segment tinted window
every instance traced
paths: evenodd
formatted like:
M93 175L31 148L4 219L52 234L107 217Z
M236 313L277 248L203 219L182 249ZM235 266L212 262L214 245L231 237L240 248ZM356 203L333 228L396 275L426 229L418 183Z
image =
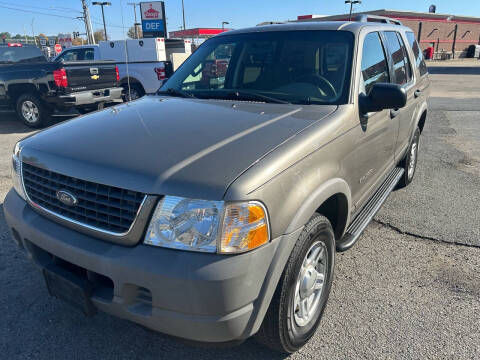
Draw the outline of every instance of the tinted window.
M394 76L394 82L401 85L406 84L408 80L407 66L405 60L405 56L398 38L396 32L384 32L387 42L387 46L389 49L393 60Z
M185 91L201 98L224 98L233 92L252 93L293 103L310 104L338 104L347 102L350 79L353 45L354 39L352 33L333 31L273 31L220 36L208 40L175 72L162 88L164 90L171 88Z
M404 42L403 39L399 33L396 33L396 34L401 45L401 47L404 57L404 61L406 65L407 77L408 81L410 81L413 77L412 73L412 68L411 63L409 59L407 50Z
M423 54L419 47L418 43L415 38L415 36L413 32L406 32L407 39L409 43L415 57L416 66L419 70L420 74L423 75L427 73L427 68L424 59Z
M93 60L94 58L94 50L91 48L88 48L84 49L77 49L69 50L65 51L62 55L58 57L57 61L66 61L64 62L74 61Z
M366 34L363 46L362 59L362 63L361 68L366 94L368 94L372 86L376 83L389 83L389 78L388 67L384 50L378 32Z
M0 46L0 63L31 62L46 61L46 59L38 47L30 46L16 47Z

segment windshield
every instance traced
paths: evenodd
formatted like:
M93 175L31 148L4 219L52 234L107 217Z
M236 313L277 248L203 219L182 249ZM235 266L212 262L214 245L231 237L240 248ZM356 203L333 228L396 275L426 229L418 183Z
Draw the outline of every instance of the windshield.
M220 36L206 41L172 76L160 89L160 93L173 94L182 94L201 98L218 98L254 100L268 102L285 102L297 104L341 104L347 102L352 60L353 34L339 31L290 31L260 32Z
M6 63L29 62L43 62L47 60L42 53L38 48L33 46L13 47L7 47L2 46L0 49L0 63Z

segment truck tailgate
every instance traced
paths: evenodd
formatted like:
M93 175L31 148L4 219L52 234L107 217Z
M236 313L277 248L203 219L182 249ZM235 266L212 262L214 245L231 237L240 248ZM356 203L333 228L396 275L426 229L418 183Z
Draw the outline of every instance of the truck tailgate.
M68 86L72 92L79 91L102 89L117 86L116 64L112 62L100 61L79 61L77 62L67 62L63 63L65 69L67 74Z

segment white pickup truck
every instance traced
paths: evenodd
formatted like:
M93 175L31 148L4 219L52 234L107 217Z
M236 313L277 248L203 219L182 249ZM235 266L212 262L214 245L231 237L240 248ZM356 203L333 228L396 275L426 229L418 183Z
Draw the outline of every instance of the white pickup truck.
M119 68L120 83L124 90L124 100L134 100L146 94L155 93L161 85L163 80L169 77L176 69L191 53L191 42L186 40L178 39L155 38L109 41L102 41L97 45L87 45L70 47L62 51L54 60L59 61L98 60L114 60Z

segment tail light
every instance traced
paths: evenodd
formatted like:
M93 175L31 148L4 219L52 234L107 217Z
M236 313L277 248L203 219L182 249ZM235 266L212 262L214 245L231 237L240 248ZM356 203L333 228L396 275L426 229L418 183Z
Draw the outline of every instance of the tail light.
M57 87L68 87L68 81L66 72L67 71L63 68L55 70L54 70L53 74L54 78L54 81Z
M10 47L21 47L24 46L20 43L8 43L7 46Z
M166 78L166 74L165 65L162 65L162 66L154 68L155 73L156 72L158 80L165 80Z
M118 66L117 65L115 69L116 73L116 80L118 83L120 79Z

